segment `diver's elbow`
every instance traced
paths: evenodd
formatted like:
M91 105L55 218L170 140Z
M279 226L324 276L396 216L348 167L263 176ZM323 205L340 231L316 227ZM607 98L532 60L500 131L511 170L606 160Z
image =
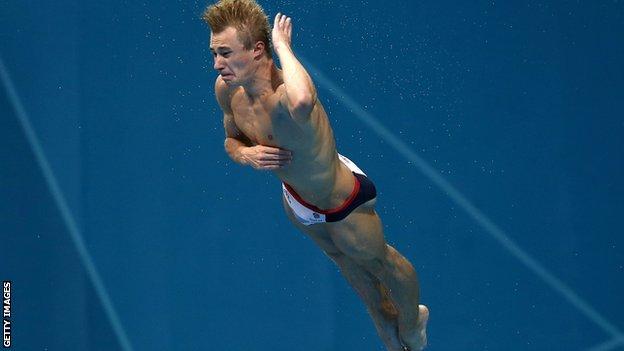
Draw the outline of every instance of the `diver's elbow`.
M309 93L311 94L305 94L299 97L294 101L291 102L291 113L295 116L301 117L304 116L309 116L313 110L316 103L316 98L315 94Z

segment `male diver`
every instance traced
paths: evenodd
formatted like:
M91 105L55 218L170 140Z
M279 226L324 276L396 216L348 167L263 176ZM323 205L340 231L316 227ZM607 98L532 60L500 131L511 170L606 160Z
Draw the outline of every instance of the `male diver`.
M214 60L214 68L219 74L215 83L216 98L224 114L225 149L230 158L239 164L248 165L257 170L271 170L282 182L284 208L291 222L301 231L310 236L339 267L342 273L362 299L386 348L390 351L421 350L426 346L426 328L429 312L426 306L419 304L419 286L415 270L408 260L385 241L380 219L374 208L376 193L375 187L366 174L347 158L337 153L335 142L326 112L318 99L316 89L309 75L293 53L291 46L292 19L278 13L275 18L271 34L268 19L263 10L254 0L221 0L207 8L202 16L211 28L210 47ZM271 44L281 64L281 70L274 64Z

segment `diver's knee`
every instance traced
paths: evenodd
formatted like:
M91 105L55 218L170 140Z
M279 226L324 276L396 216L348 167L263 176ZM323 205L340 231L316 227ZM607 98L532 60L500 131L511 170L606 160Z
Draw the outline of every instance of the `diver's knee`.
M388 245L387 253L385 257L384 264L388 272L391 272L394 276L407 279L411 279L416 274L415 269L411 263L402 254L392 247L393 246Z
M371 274L379 279L383 277L386 273L386 268L384 264L383 260L374 257L372 258L364 259L360 259L354 260L358 265L362 267Z
M400 253L391 246L387 244L385 244L384 248L380 250L375 257L362 261L362 264L367 267L367 269L377 276L382 276L390 272L399 271L405 268L404 266L407 262Z

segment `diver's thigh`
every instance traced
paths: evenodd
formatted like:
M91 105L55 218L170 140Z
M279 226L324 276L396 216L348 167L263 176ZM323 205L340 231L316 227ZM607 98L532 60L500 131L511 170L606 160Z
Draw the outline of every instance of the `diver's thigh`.
M302 225L293 213L291 208L288 205L285 199L283 199L283 206L288 218L298 230L304 233L312 239L322 250L331 255L340 254L339 250L333 242L331 237L327 229L327 224L323 223L315 224L308 226Z
M385 256L386 248L386 244L383 232L380 218L372 208L357 208L343 220L335 223L331 223L330 232L332 240L336 247L346 255L357 260L368 260L381 258Z

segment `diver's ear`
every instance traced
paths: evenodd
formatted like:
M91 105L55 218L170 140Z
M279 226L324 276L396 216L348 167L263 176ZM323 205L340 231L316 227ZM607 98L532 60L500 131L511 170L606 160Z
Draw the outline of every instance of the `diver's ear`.
M257 41L254 46L253 49L254 52L253 53L254 59L258 59L265 55L266 47L265 43L261 41Z

